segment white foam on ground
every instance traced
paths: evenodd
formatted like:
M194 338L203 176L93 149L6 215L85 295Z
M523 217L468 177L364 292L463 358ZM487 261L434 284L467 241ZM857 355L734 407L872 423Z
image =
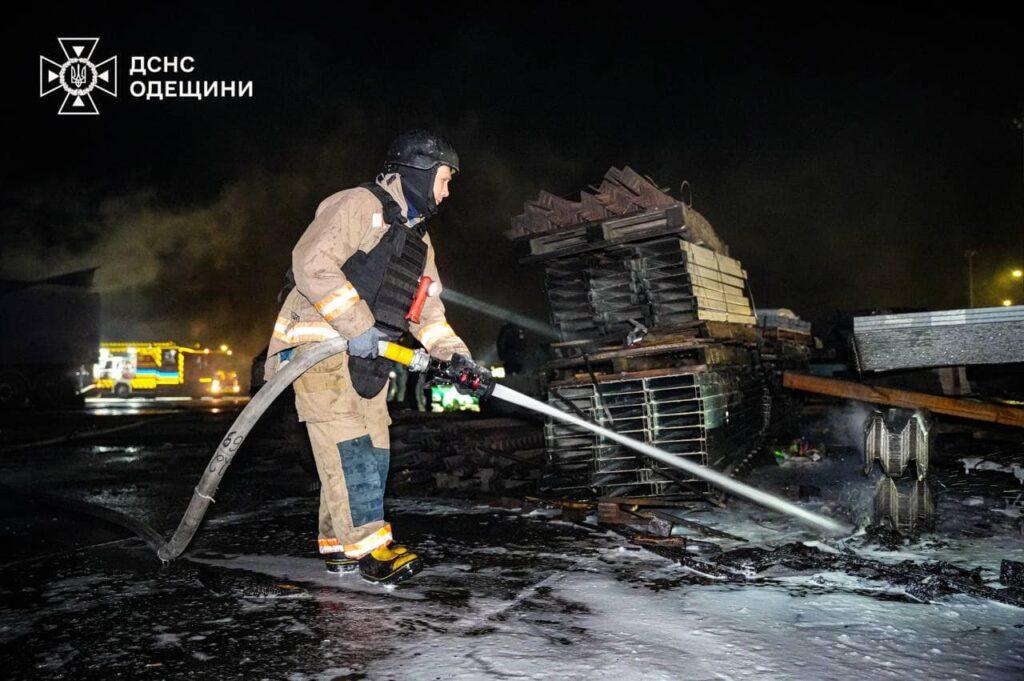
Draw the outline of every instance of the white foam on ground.
M505 609L500 620L490 619L493 632L474 635L428 634L419 641L408 641L397 653L366 669L370 679L382 674L411 679L475 679L484 677L698 679L1017 678L1024 667L1024 611L986 601L957 596L938 605L919 605L879 600L849 593L806 593L796 598L784 587L737 588L725 586L684 587L658 592L616 580L609 572L586 571L570 572L546 584L552 595L590 611L581 613L538 613L532 608ZM833 587L854 578L829 574Z

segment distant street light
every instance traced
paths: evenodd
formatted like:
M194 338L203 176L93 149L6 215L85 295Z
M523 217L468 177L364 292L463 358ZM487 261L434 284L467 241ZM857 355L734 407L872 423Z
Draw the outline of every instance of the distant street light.
M1011 273L1012 277L1019 279L1023 277L1024 277L1024 272L1020 269L1014 269Z
M1010 299L1005 299L1002 301L1002 305L1008 307L1013 305L1013 301Z

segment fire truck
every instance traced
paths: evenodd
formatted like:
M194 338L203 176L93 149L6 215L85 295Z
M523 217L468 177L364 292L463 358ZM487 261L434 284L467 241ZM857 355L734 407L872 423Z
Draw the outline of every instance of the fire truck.
M99 360L93 367L94 389L100 394L127 397L137 394L202 397L239 394L240 390L237 373L232 367L232 352L226 345L216 349L183 346L169 342L104 342L100 344Z

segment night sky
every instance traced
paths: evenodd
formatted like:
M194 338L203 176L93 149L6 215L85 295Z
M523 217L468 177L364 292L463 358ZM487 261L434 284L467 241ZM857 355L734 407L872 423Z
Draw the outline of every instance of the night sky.
M96 265L104 306L104 338L233 344L255 354L269 337L291 248L310 220L320 198L374 177L391 136L410 127L431 127L452 139L464 165L440 217L431 225L443 281L451 288L544 320L546 313L538 271L517 264L517 251L501 234L525 201L541 189L572 197L614 165L628 165L675 191L684 179L693 186L694 202L745 265L757 306L787 306L806 318L824 322L837 310L885 307L948 308L967 305L965 249L975 248L977 305L1024 297L1009 276L1010 267L1024 265L1024 180L1020 131L1013 124L1024 103L1024 51L1017 21L979 8L974 14L867 7L818 14L722 4L644 10L642 2L607 10L594 3L563 11L514 5L506 12L483 16L464 6L424 3L371 16L348 2L337 9L193 11L180 4L135 5L108 15L82 3L66 8L38 3L39 11L7 10L3 41L6 92L0 104L4 141L0 278L36 278ZM99 36L96 59L119 55L120 97L98 96L99 117L57 117L58 96L38 97L38 55L58 58L57 36ZM253 80L253 99L141 101L128 95L130 55L194 55L197 72L184 78ZM478 354L486 354L499 323L452 307L449 318Z

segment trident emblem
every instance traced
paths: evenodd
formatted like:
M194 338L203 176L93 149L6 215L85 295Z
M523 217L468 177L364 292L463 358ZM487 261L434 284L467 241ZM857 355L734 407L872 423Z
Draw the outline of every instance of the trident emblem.
M71 83L77 88L81 88L87 81L86 68L84 64L79 63L77 64L72 64L69 69Z

